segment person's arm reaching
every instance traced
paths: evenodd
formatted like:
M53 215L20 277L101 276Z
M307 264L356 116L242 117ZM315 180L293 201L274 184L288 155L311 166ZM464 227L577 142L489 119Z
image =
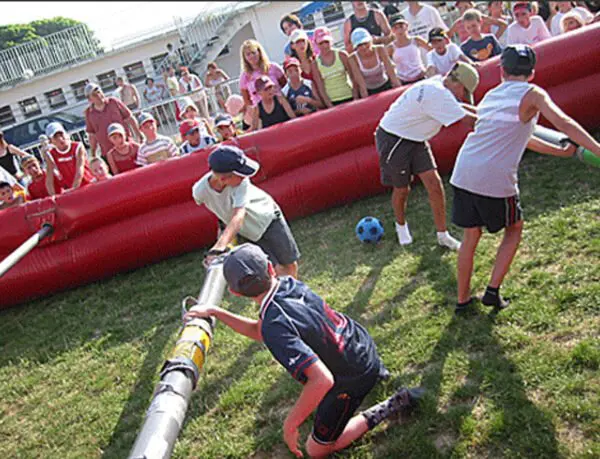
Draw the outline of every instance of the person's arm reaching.
M391 31L391 28L387 19L385 15L381 12L376 10L375 13L375 17L376 23L380 26L383 36L379 37L373 36L373 44L377 45L380 44L386 45L390 43L395 39Z
M393 88L400 87L401 83L396 74L394 66L387 52L386 51L385 47L379 47L375 50L378 54L381 61L383 62L386 73L390 81Z
M323 103L326 108L330 108L334 106L333 105L330 99L325 90L324 83L322 76L319 70L318 66L316 59L312 62L311 67L312 67L311 72L313 76L315 84L317 88L317 91L321 97Z
M106 156L111 172L113 175L117 175L119 172L117 164L114 160L113 155L113 150L112 150L108 152Z
M144 139L140 130L138 124L133 115L126 119L126 123L128 124L130 129L134 134L136 138L140 143L144 141Z
M85 147L81 144L79 144L76 154L76 169L74 178L72 186L72 190L80 187L83 178L86 155Z
M246 213L245 207L238 207L233 210L232 218L227 225L225 229L211 249L212 250L226 250L227 246L231 243L239 232L243 224Z
M245 336L256 341L262 342L262 339L260 329L260 322L256 320L250 319L243 316L237 315L227 311L217 306L202 305L204 306L197 306L192 310L188 311L184 318L185 322L195 318L207 318L212 316L222 322L237 333Z
M528 149L537 153L550 155L562 157L571 157L575 153L576 147L570 143L566 148L556 146L550 143L538 138L534 134L530 139L527 145Z
M334 385L335 381L331 372L321 360L316 360L314 363L304 370L307 380L299 397L285 419L283 427L283 437L291 452L298 457L303 456L298 447L299 433L298 429L307 418L317 407L325 396Z
M339 51L339 57L346 71L349 75L352 82L353 90L353 98L356 99L369 97L363 75L358 66L356 59L358 59L355 54L350 56L348 56L344 51Z
M55 165L54 162L50 156L47 152L43 152L42 154L44 158L46 165L46 186L49 196L53 196L57 193L54 187Z
M351 41L350 37L351 35L351 25L349 17L344 23L343 29L345 50L349 54L351 54L354 50Z

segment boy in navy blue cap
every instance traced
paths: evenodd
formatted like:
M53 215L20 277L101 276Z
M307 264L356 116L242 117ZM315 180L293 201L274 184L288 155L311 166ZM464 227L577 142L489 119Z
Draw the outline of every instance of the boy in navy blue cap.
M246 156L242 150L234 146L223 145L211 153L208 159L210 172L203 176L193 187L193 197L198 205L204 204L226 226L215 244L209 251L205 261L208 265L214 257L226 252L228 246L238 234L261 247L268 255L274 265L278 275L290 275L297 278L299 250L289 227L280 208L269 194L252 184L249 179L259 171L259 164Z
M482 234L482 227L486 227L491 234L504 229L503 239L498 249L491 277L482 300L483 304L502 309L510 303L500 295L499 289L509 269L520 243L523 226L522 213L519 199L518 168L526 147L538 153L560 156L572 156L575 147L560 148L536 138L533 133L540 114L558 129L578 144L600 156L600 145L581 126L562 111L551 99L545 90L531 83L536 62L535 50L526 45L511 45L504 49L501 58L503 83L488 92L477 107L477 121L474 132L470 133L459 152L450 182L454 188L454 196L452 216L454 223L464 229L464 239L459 251L457 271L458 293L457 312L464 312L471 303L470 282L473 269L474 254Z
M303 283L289 276L278 278L272 265L259 247L249 244L243 244L230 253L224 261L223 272L230 290L236 295L247 297L260 304L259 319L255 320L236 315L216 306L208 305L187 314L186 319L214 316L238 333L265 344L277 361L298 381L304 385L302 393L288 414L283 426L283 437L291 452L298 457L303 456L298 447L299 435L298 428L316 408L313 430L306 443L307 452L312 457L322 457L344 448L389 417L412 410L422 395L421 389L400 389L388 399L354 416L355 412L363 400L379 380L387 378L389 374L378 356L375 344L365 328L350 318L330 308L325 301Z

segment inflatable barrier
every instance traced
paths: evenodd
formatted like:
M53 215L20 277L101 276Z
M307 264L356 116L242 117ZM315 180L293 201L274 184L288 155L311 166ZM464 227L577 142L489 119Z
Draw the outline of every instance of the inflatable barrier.
M91 185L86 188L52 198L32 202L0 213L0 259L5 257L46 223L53 224L55 231L0 280L0 308L104 278L173 256L195 250L212 243L216 236L216 218L203 207L198 207L191 198L191 187L208 169L206 159L210 151L203 151L180 159L175 159L117 176L109 181ZM378 121L389 106L406 88L400 88L243 136L239 139L240 147L261 163L261 171L253 180L279 202L288 219L297 218L385 191L379 182L378 160L373 143L373 134ZM538 75L544 74L537 83L546 88L560 107L588 128L597 126L599 121L594 111L600 101L600 48L589 45L600 40L600 24L570 35L553 39L539 45ZM449 173L461 144L472 127L469 122L463 121L441 131L431 142L440 173ZM491 88L499 75L497 60L493 60L480 67L482 87Z

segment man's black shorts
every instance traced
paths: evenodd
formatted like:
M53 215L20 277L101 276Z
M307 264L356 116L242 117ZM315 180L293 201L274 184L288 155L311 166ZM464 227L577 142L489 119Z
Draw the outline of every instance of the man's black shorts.
M344 430L347 424L366 396L381 378L381 374L375 370L372 374L351 380L339 381L334 386L325 396L318 406L313 427L312 437L317 443L325 445L335 443Z
M505 198L497 198L484 196L453 186L454 196L453 200L452 217L453 223L460 227L465 228L481 227L485 226L490 233L495 233L522 220L522 211L518 195Z

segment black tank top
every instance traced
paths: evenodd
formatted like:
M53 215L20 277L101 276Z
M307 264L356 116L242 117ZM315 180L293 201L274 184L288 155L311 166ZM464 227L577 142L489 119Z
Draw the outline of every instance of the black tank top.
M366 18L362 19L358 19L355 14L350 15L351 27L351 32L357 28L364 28L369 31L372 35L380 38L383 34L381 27L377 24L374 11L369 8L369 12Z
M9 151L9 147L7 147L7 152L5 156L0 157L0 166L4 168L7 172L14 176L17 172L16 165L15 167L14 160L14 156Z
M262 101L258 104L259 111L259 115L262 122L263 128L265 128L279 123L284 122L290 119L284 108L279 101L278 97L274 97L274 107L271 113L267 113L265 110Z

